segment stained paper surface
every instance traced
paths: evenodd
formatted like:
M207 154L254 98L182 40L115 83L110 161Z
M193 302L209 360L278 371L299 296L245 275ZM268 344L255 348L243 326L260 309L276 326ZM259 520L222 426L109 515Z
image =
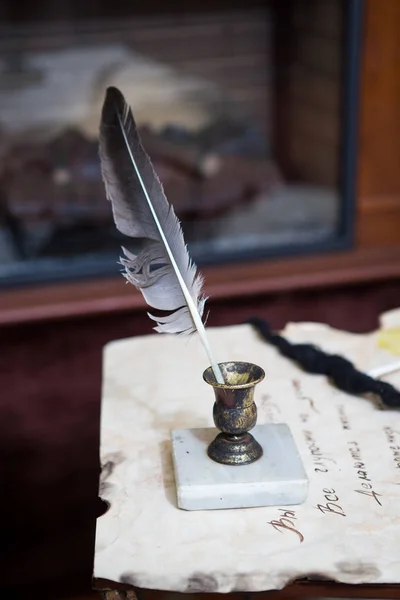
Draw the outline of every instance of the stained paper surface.
M212 426L213 391L202 379L202 372L208 366L206 355L198 340L159 335L134 338L111 343L105 348L101 434L101 458L103 469L99 493L110 505L108 512L98 519L94 576L146 588L177 591L231 592L279 589L297 578L321 576L346 583L400 583L400 411L379 411L371 401L348 395L332 387L325 377L306 374L260 339L250 325L208 329L216 360L246 360L262 366L266 373L265 380L257 386L255 396L259 414L258 423L285 422L290 426L310 481L308 500L301 506L190 512L177 509L171 454L170 429ZM341 353L365 371L382 364L398 361L398 357L379 346L377 332L366 335L356 335L331 329L323 324L289 324L284 333L292 342L312 342L328 352ZM400 325L399 313L390 313L390 328ZM385 379L400 388L400 371Z

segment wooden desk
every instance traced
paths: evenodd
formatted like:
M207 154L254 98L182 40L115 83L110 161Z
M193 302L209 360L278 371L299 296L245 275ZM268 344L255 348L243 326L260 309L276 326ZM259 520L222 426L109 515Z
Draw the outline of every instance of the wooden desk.
M303 580L292 584L279 591L243 594L235 593L227 595L228 600L287 600L295 598L327 598L396 599L400 598L400 585L346 585L333 582L315 582ZM105 600L165 600L167 593L159 591L141 590L126 586L115 587L115 585L104 581L94 581L94 587ZM168 593L169 600L198 600L199 594L175 594ZM221 600L221 595L213 594L201 595L203 600Z

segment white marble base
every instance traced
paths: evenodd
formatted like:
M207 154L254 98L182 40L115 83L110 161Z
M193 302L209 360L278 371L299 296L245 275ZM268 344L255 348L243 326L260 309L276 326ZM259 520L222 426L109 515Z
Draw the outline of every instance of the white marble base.
M171 431L177 494L178 508L189 510L229 509L268 506L284 506L300 504L307 498L308 480L301 460L289 428L286 424L266 424L257 426L251 432L263 448L264 454L258 461L249 465L239 466L220 465L207 456L207 447L219 432L214 428L184 429Z

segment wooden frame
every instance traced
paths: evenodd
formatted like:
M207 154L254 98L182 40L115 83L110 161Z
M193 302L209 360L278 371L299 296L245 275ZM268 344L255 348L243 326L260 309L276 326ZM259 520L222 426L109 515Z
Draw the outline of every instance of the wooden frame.
M207 283L206 292L214 299L218 299L275 293L279 291L366 282L372 280L395 279L400 277L400 134L400 77L397 70L400 60L400 0L365 0L364 21L364 37L360 83L360 107L358 137L356 243L353 249L344 252L309 257L267 260L204 269ZM145 310L142 298L137 292L124 286L120 274L113 277L89 281L15 289L2 292L0 298L0 324L9 324L125 310Z
M206 278L205 292L214 301L223 302L235 298L242 298L244 302L248 297L276 294L282 292L332 287L359 284L369 281L382 281L400 278L400 247L387 246L304 258L285 260L259 261L228 267L208 268L203 271ZM126 284L119 274L113 278L96 279L89 281L24 288L2 292L0 296L0 326L57 320L75 317L85 317L110 313L137 311L145 313L147 309L142 294Z

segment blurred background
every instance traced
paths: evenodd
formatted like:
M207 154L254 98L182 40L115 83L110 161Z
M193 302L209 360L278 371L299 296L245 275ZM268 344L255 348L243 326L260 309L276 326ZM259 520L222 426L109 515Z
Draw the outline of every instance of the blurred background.
M291 320L313 320L361 333L375 328L379 313L399 305L400 293L400 137L400 3L396 0L230 0L147 0L126 3L121 0L38 0L34 3L6 0L0 5L0 336L3 391L0 406L5 491L3 495L5 587L10 597L40 588L42 598L89 595L97 502L99 425L102 346L112 340L152 332L141 295L125 284L117 265L122 239L115 229L101 179L98 156L98 127L105 90L110 84L119 87L132 107L146 148L183 226L190 252L206 276L211 327L239 323L253 315L263 316L277 329Z

